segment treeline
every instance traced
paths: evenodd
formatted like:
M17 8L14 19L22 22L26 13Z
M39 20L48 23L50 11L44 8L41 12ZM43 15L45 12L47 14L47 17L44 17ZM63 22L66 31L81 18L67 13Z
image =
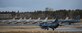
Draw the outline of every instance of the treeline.
M36 16L41 14L46 17L54 17L52 18L56 17L60 18L64 18L68 17L73 18L79 15L80 15L81 19L82 17L82 10L78 9L74 10L61 10L49 11L37 11L33 12L33 15L37 15Z
M16 12L15 11L9 12L10 11L0 12L0 14L12 14L13 17L17 15L15 14L21 14L30 15L28 16L34 18L38 18L38 17L42 18L49 17L49 19L52 19L56 17L60 18L64 18L68 17L72 18L78 15L80 15L81 19L82 17L82 10L78 9L74 10L58 10L52 11L54 10L50 10L40 11L42 10L31 12L18 12L20 11ZM24 17L29 17L27 16Z

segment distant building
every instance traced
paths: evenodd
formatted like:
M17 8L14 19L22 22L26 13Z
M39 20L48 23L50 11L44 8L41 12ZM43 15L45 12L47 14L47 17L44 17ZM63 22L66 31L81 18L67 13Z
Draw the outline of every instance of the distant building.
M53 11L53 8L47 8L49 7L45 8L45 11Z

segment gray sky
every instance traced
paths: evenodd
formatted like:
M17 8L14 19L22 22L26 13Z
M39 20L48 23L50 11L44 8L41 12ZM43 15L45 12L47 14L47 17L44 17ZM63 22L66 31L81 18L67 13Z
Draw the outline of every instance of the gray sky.
M43 10L47 7L53 8L54 10L63 9L82 9L82 0L0 0L0 11L9 11L7 10L11 11L11 10L15 11L19 10L20 11L28 11L39 10Z

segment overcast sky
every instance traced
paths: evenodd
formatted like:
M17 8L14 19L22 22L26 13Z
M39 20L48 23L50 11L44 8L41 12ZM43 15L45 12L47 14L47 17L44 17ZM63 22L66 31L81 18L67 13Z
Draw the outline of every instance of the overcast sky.
M82 9L82 0L0 0L0 11L7 11L5 10L9 11L7 10L12 11L10 10L16 11L14 10L18 11L16 10L23 11L28 11L39 10L43 10L47 7L52 8L55 10L62 9Z

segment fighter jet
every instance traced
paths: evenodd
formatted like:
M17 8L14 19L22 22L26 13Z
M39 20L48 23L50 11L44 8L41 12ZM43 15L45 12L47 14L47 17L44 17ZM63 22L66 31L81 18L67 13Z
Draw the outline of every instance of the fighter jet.
M56 20L54 19L48 19L48 17L47 17L43 20L39 20L42 22L54 22Z
M70 26L72 23L76 23L80 22L80 15L77 16L73 19L68 19L68 17L64 20L59 20L56 22L64 23L68 23Z
M2 20L3 23L7 24L11 24L11 23L16 21L14 17L13 19L6 20Z
M24 18L25 19L20 18L18 21L17 19L15 24L22 23L30 22L31 18L28 19Z
M58 20L58 18L56 18L56 20L54 22L50 23L44 22L39 24L39 25L42 29L46 29L49 30L49 28L53 29L53 30L57 28L59 27L57 26L63 26L59 23L62 22L66 23L65 22L71 23L75 23L80 22L80 15L79 15L74 19L68 19L68 17L64 20Z
M29 22L33 19L31 18L30 18L25 21Z
M47 16L44 20L39 20L42 22L47 22L48 18Z
M40 18L37 19L32 21L36 22L39 22L40 20Z
M49 30L49 28L53 29L53 30L59 27L57 26L60 26L58 21L57 23L58 19L57 18L54 22L50 23L44 22L39 24L39 25L42 29L46 29Z

